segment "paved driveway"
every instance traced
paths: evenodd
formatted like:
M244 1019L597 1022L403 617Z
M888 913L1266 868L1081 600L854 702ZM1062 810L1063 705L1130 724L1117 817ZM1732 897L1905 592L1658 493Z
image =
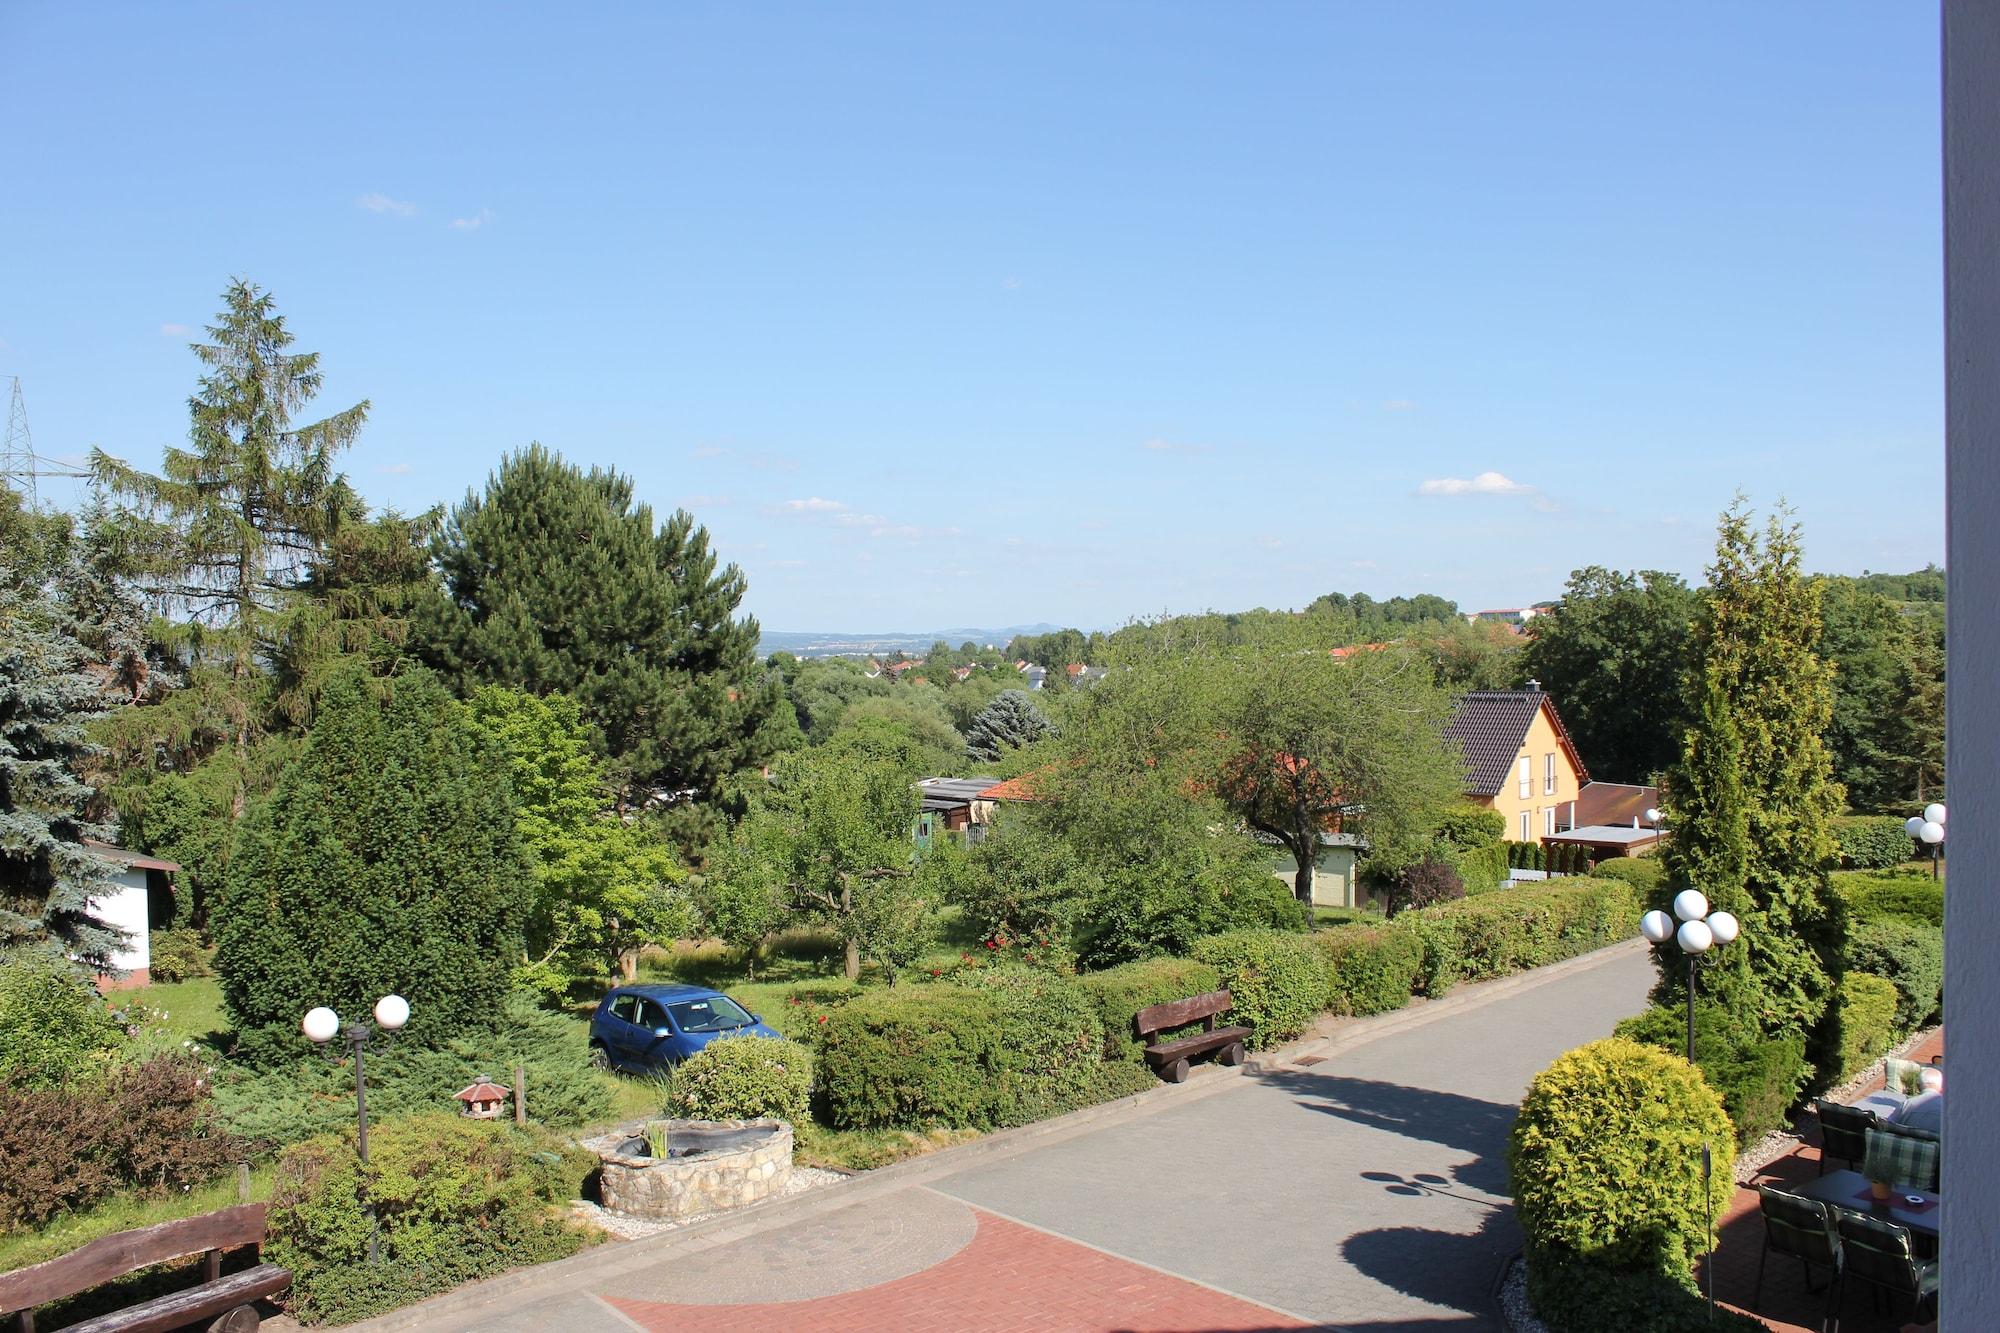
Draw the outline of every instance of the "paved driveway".
M1505 1137L1529 1078L1563 1050L1607 1034L1618 1018L1642 1009L1654 973L1642 949L1629 945L1539 976L1500 983L1488 999L1413 1017L1315 1063L1239 1079L1221 1074L1092 1127L989 1152L946 1154L796 1200L796 1209L742 1213L721 1234L637 1243L447 1296L384 1322L430 1329L621 1331L678 1329L1237 1330L1316 1326L1375 1332L1491 1328L1498 1270L1520 1243L1505 1196Z

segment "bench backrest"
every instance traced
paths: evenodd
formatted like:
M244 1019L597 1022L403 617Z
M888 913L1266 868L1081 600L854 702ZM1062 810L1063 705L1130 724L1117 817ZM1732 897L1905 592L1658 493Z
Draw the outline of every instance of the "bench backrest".
M1225 989L1153 1006L1139 1011L1134 1018L1135 1032L1141 1039L1160 1031L1176 1028L1200 1020L1209 1020L1228 1009L1232 1003L1232 994Z
M262 1243L265 1233L265 1203L247 1204L103 1237L59 1258L0 1275L0 1313L13 1313L82 1292L141 1268L197 1254Z

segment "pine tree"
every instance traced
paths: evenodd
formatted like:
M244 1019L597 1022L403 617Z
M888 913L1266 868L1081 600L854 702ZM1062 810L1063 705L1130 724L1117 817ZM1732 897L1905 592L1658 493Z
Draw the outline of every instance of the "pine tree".
M84 838L108 838L111 830L91 817L93 791L81 774L96 751L86 737L86 725L104 713L109 700L71 612L46 580L49 567L18 571L0 563L0 958L23 949L45 949L97 969L106 968L123 935L93 914L91 900L117 891L106 864L83 847ZM10 547L0 559L27 554L24 547Z
M1050 724L1024 691L1016 689L999 693L975 719L967 735L966 748L972 758L989 762L998 760L1003 749L1031 744L1049 732Z
M1664 850L1669 893L1693 887L1742 921L1741 942L1719 951L1719 963L1700 984L1728 1010L1746 1017L1766 1036L1811 1035L1827 1012L1837 966L1838 930L1827 871L1834 849L1829 822L1842 804L1825 738L1833 707L1832 669L1813 652L1820 635L1819 586L1801 574L1801 533L1784 510L1770 518L1760 539L1741 501L1723 515L1708 590L1696 622L1685 695L1693 722L1664 794L1670 835ZM1664 950L1660 1000L1675 1000L1686 993L1677 950Z
M781 694L777 677L757 662L757 622L734 618L746 584L736 565L718 567L706 532L683 510L656 529L650 506L634 504L631 479L609 470L582 471L537 444L504 459L484 490L454 507L436 549L447 592L421 626L423 655L464 689L483 683L573 697L602 735L617 771L639 797L713 798L733 775L760 764L773 753Z
M520 949L533 884L519 852L509 784L500 780L508 760L428 672L397 678L383 701L355 667L327 683L304 749L240 826L238 846L212 921L226 1006L251 1049L284 1050L306 1010L328 1004L346 1019L358 1019L386 992L402 994L412 1005L411 1037L430 1044L497 1020Z

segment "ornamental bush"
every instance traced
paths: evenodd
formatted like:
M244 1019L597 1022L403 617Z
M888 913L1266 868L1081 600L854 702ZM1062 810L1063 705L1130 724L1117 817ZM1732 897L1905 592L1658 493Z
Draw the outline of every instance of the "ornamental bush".
M1534 1078L1511 1133L1508 1158L1517 1215L1526 1236L1529 1270L1545 1290L1552 1270L1577 1262L1618 1273L1660 1275L1686 1282L1694 1260L1705 1248L1711 1219L1723 1216L1734 1190L1735 1134L1719 1096L1685 1060L1616 1036L1569 1051ZM1701 1184L1704 1146L1714 1163L1705 1200Z
M950 978L950 985L990 997L995 1002L1000 1038L999 1059L988 1090L993 1124L1007 1126L1027 1123L1087 1105L1093 1072L1102 1062L1102 1023L1090 996L1074 978L1035 968L1011 966L961 971Z
M1944 888L1941 880L1935 880L1926 872L1836 872L1831 877L1834 892L1844 902L1850 922L1876 921L1891 918L1901 918L1942 929L1944 922Z
M149 942L149 979L156 983L174 983L213 975L213 951L205 945L197 931L185 927L151 931Z
M1721 1306L1712 1311L1693 1280L1654 1273L1637 1273L1613 1270L1579 1260L1546 1259L1529 1265L1529 1295L1535 1313L1553 1333L1696 1333L1769 1333L1764 1322Z
M1101 1027L1103 1058L1143 1063L1144 1043L1134 1035L1133 1019L1141 1009L1221 989L1221 975L1212 965L1191 959L1162 958L1135 962L1078 977L1077 981L1094 1009Z
M1256 1050L1271 1046L1306 1032L1326 1004L1325 962L1307 936L1272 930L1238 930L1198 940L1192 952L1195 960L1212 965L1233 997L1228 1019L1254 1028L1246 1044Z
M1805 1040L1798 1035L1766 1039L1750 1019L1703 1000L1697 1004L1695 1059L1707 1083L1721 1095L1729 1117L1745 1143L1754 1142L1783 1125L1811 1071L1805 1055ZM1678 1056L1686 1049L1685 1007L1655 1006L1616 1025L1614 1033Z
M1844 816L1831 820L1831 828L1838 848L1840 864L1847 869L1883 869L1897 866L1913 857L1915 844L1905 829L1903 819L1891 816Z
M812 1076L812 1053L807 1047L791 1041L745 1036L716 1039L676 1068L665 1106L666 1114L677 1118L711 1120L775 1118L799 1125L808 1118Z
M0 966L0 1087L20 1088L64 1085L100 1072L125 1039L97 992L77 971L52 953L23 949L7 956Z
M294 1273L288 1304L305 1324L352 1322L511 1268L567 1257L585 1244L584 1234L566 1219L564 1205L576 1198L595 1159L545 1130L438 1114L377 1121L370 1129L370 1165L363 1169L356 1156L352 1133L318 1138L288 1149L277 1163L264 1257ZM380 1263L366 1262L370 1228L359 1197L364 1189L379 1218Z
M1591 876L1622 881L1638 888L1643 893L1656 889L1665 883L1665 864L1654 857L1615 856L1598 862L1590 871Z
M1849 927L1845 951L1847 970L1886 977L1895 985L1898 995L1895 1022L1896 1032L1906 1034L1923 1026L1939 1011L1944 963L1942 931L1904 918L1887 917L1858 923Z
M1838 1027L1840 1073L1844 1078L1859 1073L1887 1051L1893 1040L1899 996L1894 984L1885 978L1862 972L1849 972L1840 980L1836 1000L1836 1019Z
M1393 1011L1410 1002L1424 958L1424 943L1416 931L1406 926L1356 923L1320 931L1310 938L1324 960L1328 1007L1336 1013L1361 1016Z
M1004 1061L1000 1004L992 994L955 985L923 984L867 992L829 1014L818 1043L816 1097L823 1121L836 1128L993 1127L996 1122L991 1084Z

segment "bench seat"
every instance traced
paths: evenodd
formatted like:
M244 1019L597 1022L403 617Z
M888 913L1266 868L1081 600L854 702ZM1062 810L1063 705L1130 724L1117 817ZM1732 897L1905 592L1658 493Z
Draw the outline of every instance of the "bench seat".
M281 1266L264 1263L189 1289L168 1293L147 1302L66 1327L65 1333L165 1333L282 1292L291 1284L291 1273Z
M1233 1026L1193 1034L1146 1048L1146 1057L1157 1065L1225 1046L1241 1041L1251 1035L1252 1029L1246 1026Z
M1232 1066L1242 1063L1244 1039L1252 1034L1249 1026L1217 1027L1217 1016L1227 1011L1233 1002L1230 991L1221 990L1148 1007L1134 1015L1134 1032L1145 1041L1144 1053L1149 1063L1170 1082L1181 1083L1189 1076L1189 1057L1215 1050L1218 1062ZM1201 1022L1204 1030L1162 1042L1159 1035L1197 1021Z

